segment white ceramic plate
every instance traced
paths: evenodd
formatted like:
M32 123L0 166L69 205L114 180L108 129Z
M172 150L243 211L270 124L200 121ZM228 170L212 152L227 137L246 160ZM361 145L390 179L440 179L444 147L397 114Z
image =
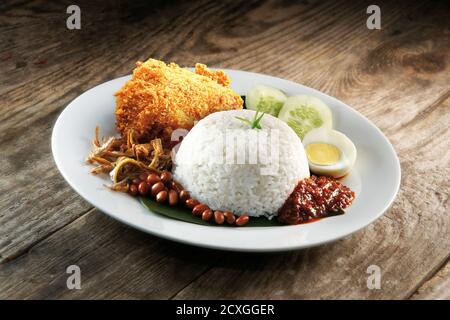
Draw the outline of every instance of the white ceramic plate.
M249 72L226 70L232 81L231 87L238 93L243 95L256 84L264 84L278 88L289 94L310 94L318 97L332 108L334 120L334 128L346 134L356 145L358 155L355 167L343 182L356 192L356 200L344 215L326 218L313 223L293 226L237 228L210 227L174 220L149 211L136 199L125 194L111 191L103 186L111 181L104 177L95 176L89 173L90 166L84 161L90 150L95 127L99 125L101 129L101 135L116 135L114 111L115 107L114 93L128 80L129 76L109 81L93 88L78 97L67 106L58 118L52 133L52 149L54 158L58 168L69 184L86 200L106 214L137 229L165 238L193 245L221 249L239 251L279 251L303 248L330 242L348 235L366 226L382 215L393 202L400 185L400 164L393 147L379 129L363 116L342 102L318 91L287 80Z

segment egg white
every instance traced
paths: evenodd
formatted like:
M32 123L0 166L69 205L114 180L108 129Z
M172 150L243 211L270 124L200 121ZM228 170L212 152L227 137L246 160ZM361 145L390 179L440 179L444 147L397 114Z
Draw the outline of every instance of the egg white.
M306 134L302 142L304 147L312 143L325 143L333 145L340 151L340 157L337 163L330 165L319 165L312 162L308 159L310 171L317 174L331 176L337 178L345 176L351 169L354 165L357 155L357 151L355 146L351 140L344 134L338 131L324 128L318 128L312 130Z

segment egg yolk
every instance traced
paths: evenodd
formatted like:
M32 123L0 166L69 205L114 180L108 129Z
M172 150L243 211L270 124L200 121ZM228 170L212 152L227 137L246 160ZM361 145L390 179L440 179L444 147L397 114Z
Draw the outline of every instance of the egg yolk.
M309 160L313 163L319 165L331 165L337 163L340 157L341 153L339 149L335 146L331 144L325 143L311 143L306 146L306 153Z

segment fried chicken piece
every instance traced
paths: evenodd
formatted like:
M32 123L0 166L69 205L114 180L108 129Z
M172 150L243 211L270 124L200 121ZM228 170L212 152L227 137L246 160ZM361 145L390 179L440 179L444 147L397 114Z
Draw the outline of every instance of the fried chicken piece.
M243 99L228 87L231 79L222 71L212 71L202 64L196 64L195 73L180 67L174 63L166 64L161 61L150 59L144 62L138 62L132 77L116 94L116 125L120 133L125 136L131 129L139 140L151 139L157 136L167 137L174 130L180 128L191 129L195 122L214 112L235 109L243 109Z

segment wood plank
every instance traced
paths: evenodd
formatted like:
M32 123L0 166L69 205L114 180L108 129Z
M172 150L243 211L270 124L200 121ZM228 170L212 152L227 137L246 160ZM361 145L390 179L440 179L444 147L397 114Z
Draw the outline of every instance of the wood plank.
M55 167L54 163L51 158L50 141L51 128L57 114L54 112L34 123L23 136L16 136L13 131L5 131L0 139L3 151L0 160L0 172L2 176L2 183L0 187L0 262L12 259L26 251L28 247L77 218L92 207L72 191Z
M411 298L415 300L426 300L431 299L438 300L450 300L450 262L447 262L443 268L438 272L430 279L423 284Z
M30 1L23 5L7 5L0 16L0 105L8 107L8 112L0 114L0 143L4 151L0 156L0 173L4 182L0 187L0 256L3 289L12 297L156 297L157 293L148 291L154 278L173 276L151 265L169 259L172 272L179 267L185 276L172 280L169 285L158 284L163 297L170 297L214 264L218 266L180 293L177 297L255 297L255 291L261 297L405 297L413 293L417 284L448 256L448 231L448 218L440 211L448 205L448 186L443 179L448 162L448 132L440 127L448 127L448 97L450 85L448 74L450 34L445 27L449 20L448 3L401 5L382 1L383 28L380 32L365 29L365 1L349 4L312 1L307 3L243 2L225 2L218 4L201 1L190 4L175 2L147 8L141 2L122 9L115 2L100 9L83 2L83 30L70 32L60 26L66 17L64 4L58 3L43 7L39 1ZM169 249L146 251L146 236L154 242L167 242L131 231L126 244L109 231L119 229L115 223L91 216L81 217L91 207L70 190L54 168L48 144L52 125L57 115L68 102L87 89L103 81L128 73L135 61L149 56L190 65L198 61L218 66L262 72L290 79L316 88L344 100L375 122L390 138L400 155L404 172L401 193L392 210L375 224L351 237L327 246L288 254L268 255L230 254L225 261L216 259L216 253L181 246L167 258ZM100 285L104 293L94 290L66 293L63 287L65 277L57 273L55 283L45 275L54 275L75 251L88 257L76 256L93 270L108 270L121 286L131 283L123 293L114 285ZM112 244L125 252L135 252L134 261L140 271L151 268L147 278L125 273L130 260L125 260L124 266L108 266L109 259L117 264L121 261L111 258ZM365 285L367 264L378 262L385 272L383 290L369 293ZM192 272L192 262L182 254L184 250L200 255L199 272ZM212 288L205 290L203 281L223 284L225 278L233 280L224 284L223 291ZM86 243L76 236L79 232L92 238L93 244L85 249ZM90 286L98 285L93 271L87 275ZM276 271L287 267L291 276L279 277ZM85 221L89 222L89 234L83 231ZM95 259L95 251L102 252L103 258ZM425 184L420 176L428 174ZM431 139L436 135L442 136L442 140ZM55 261L53 265L46 265L47 260ZM418 255L423 265L417 266ZM240 271L244 264L249 271ZM26 251L31 247L32 257Z
M0 299L26 299L167 299L209 268L209 264L217 260L218 252L186 246L151 236L128 227L94 210L93 210L30 249L28 253L0 266ZM81 290L68 290L66 283L68 276L66 270L69 265L77 265L81 271Z

